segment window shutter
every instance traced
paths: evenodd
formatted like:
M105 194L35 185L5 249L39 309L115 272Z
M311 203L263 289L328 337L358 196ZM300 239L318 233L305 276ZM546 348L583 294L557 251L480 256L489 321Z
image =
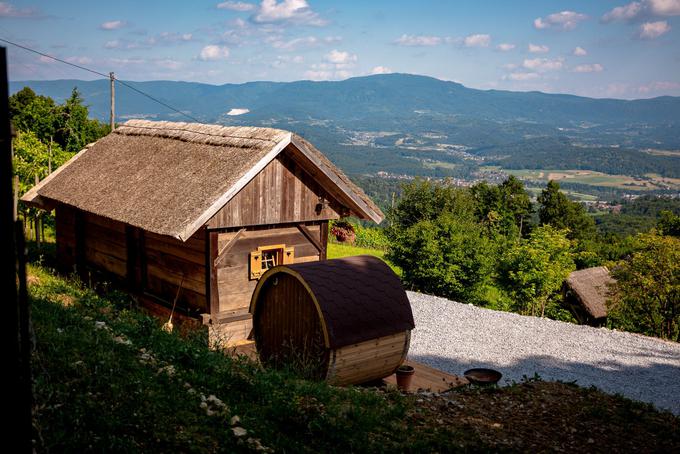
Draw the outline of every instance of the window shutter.
M282 264L293 264L294 262L295 256L294 251L294 247L285 247L283 253L283 257Z
M250 253L250 279L255 279L259 278L262 273L261 262L261 251L255 250Z

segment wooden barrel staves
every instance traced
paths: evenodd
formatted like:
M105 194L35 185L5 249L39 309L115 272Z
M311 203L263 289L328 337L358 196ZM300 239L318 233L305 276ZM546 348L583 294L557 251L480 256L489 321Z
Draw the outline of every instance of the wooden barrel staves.
M408 351L411 331L415 326L409 301L398 277L383 261L371 256L357 256L332 260L277 266L267 271L261 278L252 296L250 311L253 316L253 332L259 356L263 363L277 367L286 366L293 367L311 378L325 379L337 385L364 383L391 375L403 362Z

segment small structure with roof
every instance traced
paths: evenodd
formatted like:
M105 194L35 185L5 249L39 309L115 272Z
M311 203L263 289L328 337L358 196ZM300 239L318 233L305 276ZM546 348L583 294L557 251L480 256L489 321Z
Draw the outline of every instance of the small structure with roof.
M579 323L594 326L604 326L607 316L607 301L610 296L610 288L615 282L606 267L601 266L571 272L564 284L563 291L565 302L575 316Z
M211 340L226 343L246 339L251 329L251 317L248 310L252 293L261 275L275 265L325 260L329 220L351 215L379 223L384 216L376 205L317 149L298 135L277 129L131 120L79 153L22 197L22 202L48 210L56 210L57 261L62 270L83 273L101 272L123 282L148 307L159 313L169 313L176 299L175 314L200 320L210 326Z
M337 385L361 383L381 379L393 374L406 357L414 324L410 303L398 277L382 260L371 256L356 256L326 261L277 266L267 271L259 282L253 294L250 311L253 315L253 332L258 354L265 364L293 364L315 378L326 379Z

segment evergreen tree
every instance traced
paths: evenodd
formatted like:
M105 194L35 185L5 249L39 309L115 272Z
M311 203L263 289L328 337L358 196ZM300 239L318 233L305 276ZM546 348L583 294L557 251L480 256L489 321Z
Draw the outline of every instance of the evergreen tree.
M570 201L561 190L557 182L550 180L547 185L538 198L538 202L540 206L538 210L539 220L541 225L550 225L559 229L564 229L568 230L568 238L572 239L583 240L593 239L596 233L594 220L589 216L582 205L578 203Z

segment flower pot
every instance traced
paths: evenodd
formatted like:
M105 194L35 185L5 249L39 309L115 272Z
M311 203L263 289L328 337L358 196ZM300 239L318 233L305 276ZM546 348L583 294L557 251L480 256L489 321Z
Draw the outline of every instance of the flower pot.
M408 391L411 384L412 379L415 372L414 367L406 365L402 365L397 369L396 373L397 385L400 390L404 391Z

